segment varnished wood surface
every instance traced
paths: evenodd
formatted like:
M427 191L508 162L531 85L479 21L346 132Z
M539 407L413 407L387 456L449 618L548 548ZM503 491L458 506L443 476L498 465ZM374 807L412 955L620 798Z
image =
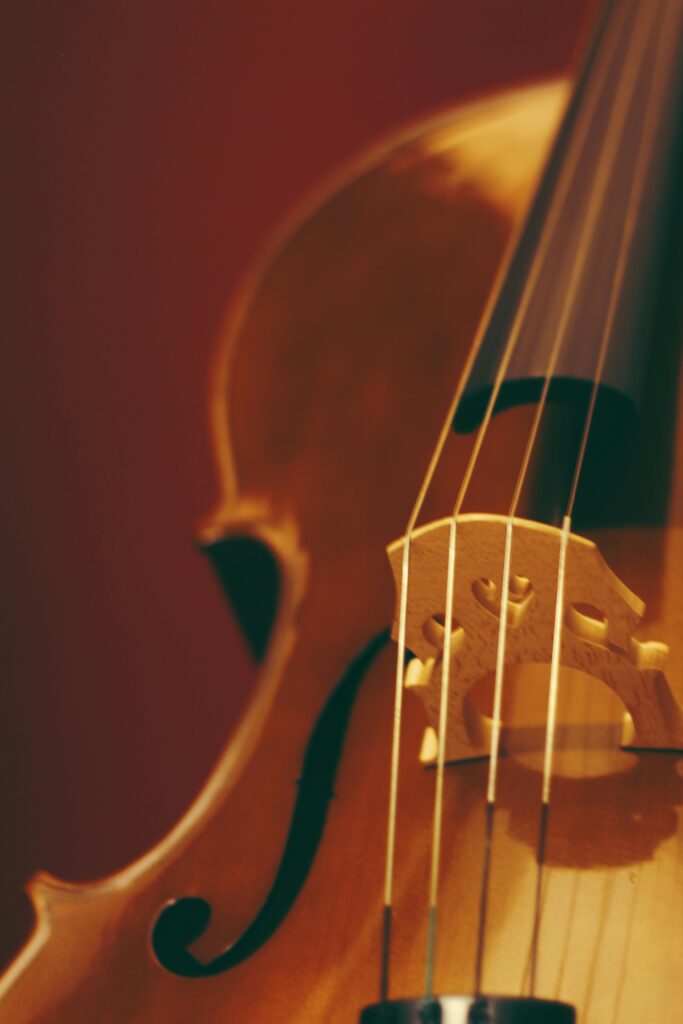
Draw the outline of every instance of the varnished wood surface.
M683 753L683 712L674 699L667 678L668 647L662 642L639 643L636 635L644 617L645 605L610 569L593 542L569 532L565 561L560 664L566 669L588 675L613 690L628 713L621 743L625 746ZM495 672L501 627L501 606L508 519L502 516L458 516L455 531L455 577L453 605L457 610L457 626L451 631L448 730L444 757L450 763L488 755L491 748L490 721L472 716L469 696L477 683ZM552 662L561 529L513 517L510 532L510 586L504 656L505 672L531 665L549 667ZM444 648L442 619L444 615L451 519L442 519L421 528L413 534L405 629L407 649L421 660L421 673L411 665L410 686L425 704L430 727L423 744L422 760L435 762ZM403 542L398 540L388 550L397 590L400 594ZM396 638L399 629L397 609L393 632ZM521 586L515 595L514 580Z
M281 238L232 313L216 378L215 424L224 502L205 527L206 535L247 532L264 538L280 559L284 584L279 617L255 702L197 802L162 845L127 870L94 886L76 888L42 877L31 886L38 916L37 932L2 983L2 1022L250 1020L350 1022L376 994L394 653L386 650L361 689L347 739L323 843L303 892L277 934L250 960L224 975L199 981L172 977L153 960L148 939L158 908L175 896L202 894L215 906L214 920L195 952L212 958L253 919L274 877L290 819L303 750L322 705L353 655L391 619L394 597L384 546L401 532L443 413L514 222L524 205L566 94L564 86L548 86L476 106L418 138L376 155L361 174L311 218ZM655 1021L669 1012L683 943L678 925L683 885L679 807L683 788L676 760L614 752L585 777L557 779L549 840L538 992L574 1001L582 1023ZM515 994L526 984L532 918L539 775L533 762L509 759L504 766L496 827L484 987ZM446 789L442 920L435 985L439 991L472 989L483 817L484 762L449 769ZM408 700L403 747L392 995L419 995L423 982L426 888L433 775L417 764L424 717L419 702ZM652 604L641 636L671 643L672 684L681 692L681 530L642 530L602 537L605 555L630 588ZM528 424L528 409L500 416L481 472L474 481L472 500L484 511L501 511L516 471L515 455ZM470 449L467 439L449 450L427 515L440 514ZM592 725L590 698L583 695L586 726Z

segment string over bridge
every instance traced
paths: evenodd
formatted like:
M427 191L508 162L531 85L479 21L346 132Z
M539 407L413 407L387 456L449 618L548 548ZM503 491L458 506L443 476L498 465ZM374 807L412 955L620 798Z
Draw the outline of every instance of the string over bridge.
M561 666L581 671L608 685L626 707L621 745L639 749L683 751L683 712L672 694L665 673L668 649L664 643L638 641L634 634L644 616L645 604L613 573L592 541L571 533L568 543L561 642ZM495 670L500 624L501 580L505 554L507 518L499 515L467 514L457 517L451 641L446 761L460 761L488 756L490 748L485 723L467 700L474 685ZM443 608L445 598L450 517L427 524L411 533L411 568L406 623L406 646L415 656L406 670L405 685L423 699L429 723L420 757L425 764L437 761L437 731L444 641ZM504 667L551 663L561 529L515 517L513 527ZM403 539L389 545L388 554L396 585L400 587Z

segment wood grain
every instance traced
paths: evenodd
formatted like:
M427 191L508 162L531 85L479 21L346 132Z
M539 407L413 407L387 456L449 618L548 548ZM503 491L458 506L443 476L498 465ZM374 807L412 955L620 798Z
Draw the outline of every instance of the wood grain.
M354 709L322 845L304 889L277 934L254 956L225 975L192 981L161 969L150 951L150 929L161 906L177 896L201 894L215 907L211 925L192 950L209 960L246 928L269 890L288 831L304 749L320 711L353 656L392 619L393 584L383 547L400 533L510 233L528 197L567 93L566 86L549 84L476 104L377 152L345 179L316 212L284 231L247 284L229 318L216 374L213 421L224 500L204 527L205 538L249 534L271 547L280 565L283 593L257 696L202 793L170 835L147 856L119 874L89 886L71 886L41 875L30 886L38 921L32 939L1 982L0 1021L15 1023L225 1020L348 1022L376 997L394 654L388 648L368 674ZM560 775L554 789L541 936L538 992L574 1001L582 1022L633 1024L670 1016L683 940L679 924L683 877L679 810L683 786L674 758L610 751L599 772ZM497 814L484 983L491 992L519 993L528 979L540 783L538 768L512 756L504 761ZM476 762L449 769L445 797L443 887L435 985L440 992L472 989L483 828L485 764ZM392 959L392 995L415 996L422 991L433 774L418 764L424 714L418 700L408 700L404 725L397 855L396 939ZM669 644L672 685L681 687L682 531L651 528L603 537L600 547L625 584L648 601L651 613L639 636ZM480 512L500 512L509 496L530 413L518 408L496 419L488 453L472 494ZM443 515L469 453L470 439L457 437L446 453L425 515ZM589 732L594 715L591 694L583 694L580 721Z
M593 542L571 533L568 545L561 644L562 668L589 675L605 684L620 698L628 717L623 738L624 746L664 750L683 750L683 712L673 697L666 676L667 646L655 641L639 642L635 635L646 611L642 601L612 573ZM467 515L458 517L455 536L456 566L453 605L457 610L457 627L452 638L446 759L450 762L489 755L491 721L473 714L469 698L475 684L495 671L500 629L500 601L508 519L502 516ZM520 666L551 666L561 531L545 524L514 518L511 533L511 571L524 591L508 599L505 668ZM451 520L446 518L423 527L412 536L406 638L407 646L425 665L422 673L411 672L411 687L424 703L430 725L423 742L422 761L434 764L436 756L444 638L438 634L438 618L444 614L447 584L448 544ZM400 590L403 543L400 539L388 548L398 594ZM395 617L393 634L397 635L398 625Z

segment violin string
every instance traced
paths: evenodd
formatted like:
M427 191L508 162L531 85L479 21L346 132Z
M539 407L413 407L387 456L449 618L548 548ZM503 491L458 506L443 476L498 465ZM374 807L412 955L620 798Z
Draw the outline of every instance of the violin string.
M627 52L622 73L617 89L614 106L617 116L610 121L595 177L592 183L587 212L581 230L546 372L507 516L503 570L500 594L500 613L494 682L490 752L485 817L484 856L481 885L477 950L475 961L475 991L480 993L484 960L485 933L488 910L489 883L502 725L502 706L507 635L514 519L527 475L532 453L535 447L552 380L574 307L574 301L585 271L597 224L623 137L629 105L633 97L641 64ZM564 526L559 578L564 579L564 553L566 546ZM632 39L637 40L638 36L635 31Z
M450 519L444 623L444 648L442 653L437 748L437 756L430 868L425 994L427 1001L432 997L436 947L438 897L443 815L443 784L447 735L450 680L450 642L453 624L452 592L455 574L457 519L462 508L505 376L550 246L584 146L603 82L609 68L617 37L616 32L604 56L600 78L596 79L583 112L583 122L579 122L572 138L547 218L512 326L487 405ZM546 399L559 348L559 342L565 327L557 334L542 393L515 490L512 508L516 509L538 430L541 412ZM487 800L485 849L490 853L492 830L492 800ZM509 594L509 558L510 546L506 544L506 563L504 571ZM507 619L507 601L503 600L501 607L501 622L499 637L503 631L503 619ZM487 893L489 856L485 854L484 869ZM482 962L481 928L478 943L477 963ZM498 748L496 744L493 778L495 784ZM514 511L510 511L508 533L510 533Z
M406 642L406 636L410 567L410 549L415 526L430 487L477 356L482 344L499 293L523 228L523 219L509 242L485 308L480 327L466 360L412 510L403 537L398 621L390 768L390 776L385 863L380 976L380 1001L384 1002L388 999L391 943L399 772Z
M407 615L410 569L410 551L414 529L428 493L468 382L491 321L503 285L507 278L511 264L524 232L527 220L535 200L533 194L528 200L525 213L519 220L509 239L486 304L474 342L470 348L422 481L403 536L401 578L399 601L390 772L385 863L380 980L380 999L383 1003L388 998L394 879L399 770L400 766L400 740L401 736ZM516 342L516 336L507 339L500 370L495 382L485 421L487 426ZM475 459L481 445L482 437L477 443ZM545 165L547 166L552 153L552 146Z
M530 980L530 994L535 992L540 931L543 871L547 839L555 742L564 603L567 546L571 531L572 516L606 359L634 236L638 211L641 204L660 120L656 115L662 108L662 101L681 27L681 4L673 0L662 0L657 10L665 9L661 19L654 18L651 29L659 22L660 29L643 119L643 130L628 198L617 260L601 340L588 409L584 424L560 538L559 565L544 754L540 821L539 830Z
M678 34L671 11L681 20L680 5L674 0L663 0L672 23L672 31L666 32L666 13L662 19L659 42L643 120L644 128L629 196L615 272L589 402L566 511L566 516L572 516L602 376L615 319L636 224L636 216L642 200L646 181L646 176L660 122L655 115L661 105L667 80L667 74L671 69L671 58L678 40Z
M380 999L384 1002L388 995L391 936L398 785L407 612L410 565L410 549L414 527L425 500L477 355L481 347L501 286L507 275L512 256L516 249L525 224L522 219L508 246L487 304L475 342L471 348L449 408L404 534L402 558L391 760L381 959ZM449 545L449 572L453 578L455 559L455 524L471 478L516 342L519 331L514 328L508 338L487 408L482 422L453 513L452 541ZM557 184L543 232L516 316L517 328L529 300L552 233L547 227L558 219L562 204L558 199L563 178L569 185L565 164ZM438 888L438 870L441 824L441 799L436 799L437 808L434 832L437 838L436 853L431 857L433 866L430 893L435 894ZM430 900L430 948L429 963L433 965L436 912L435 900ZM442 794L444 753L442 748L437 771L437 788ZM441 703L447 708L448 679ZM444 631L450 637L451 629ZM429 978L433 972L428 968Z

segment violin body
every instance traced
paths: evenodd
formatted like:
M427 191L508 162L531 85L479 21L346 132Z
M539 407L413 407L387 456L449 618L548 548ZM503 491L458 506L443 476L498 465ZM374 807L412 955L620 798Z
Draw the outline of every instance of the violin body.
M1 982L0 1022L266 1021L349 1022L378 997L384 856L396 654L390 641L367 647L392 624L396 595L385 547L399 537L515 225L523 214L569 94L564 82L510 92L466 107L377 150L279 236L234 303L215 371L211 413L223 499L202 528L201 541L229 576L233 552L243 570L225 584L263 662L254 698L203 790L174 830L142 859L111 878L77 887L42 874L30 883L36 930ZM669 1019L682 958L683 843L681 767L673 754L625 752L613 742L620 711L595 679L568 689L565 712L574 729L573 750L561 754L552 805L540 928L536 994L573 1003L582 1024L631 1023ZM483 991L517 995L528 990L540 804L540 767L532 744L503 759L495 826ZM481 758L446 768L439 938L434 983L436 992L473 992L482 855L487 762ZM418 762L426 718L420 700L406 695L402 741L390 992L393 999L423 992L434 772ZM648 606L638 638L668 644L667 678L679 701L683 696L683 461L679 459L667 524L596 530L590 535L613 570ZM473 480L473 508L504 513L530 422L531 407L521 406L493 418L488 467ZM470 449L455 438L430 498L426 519L445 514ZM158 932L161 911L186 897L206 899L213 913L191 923ZM306 870L282 859L296 828L296 806L305 820L300 830ZM267 548L270 570L237 558L243 540ZM539 693L532 669L516 690ZM229 953L251 929L252 938L231 964ZM177 973L159 963L159 950L179 965ZM193 963L217 967L192 978Z

